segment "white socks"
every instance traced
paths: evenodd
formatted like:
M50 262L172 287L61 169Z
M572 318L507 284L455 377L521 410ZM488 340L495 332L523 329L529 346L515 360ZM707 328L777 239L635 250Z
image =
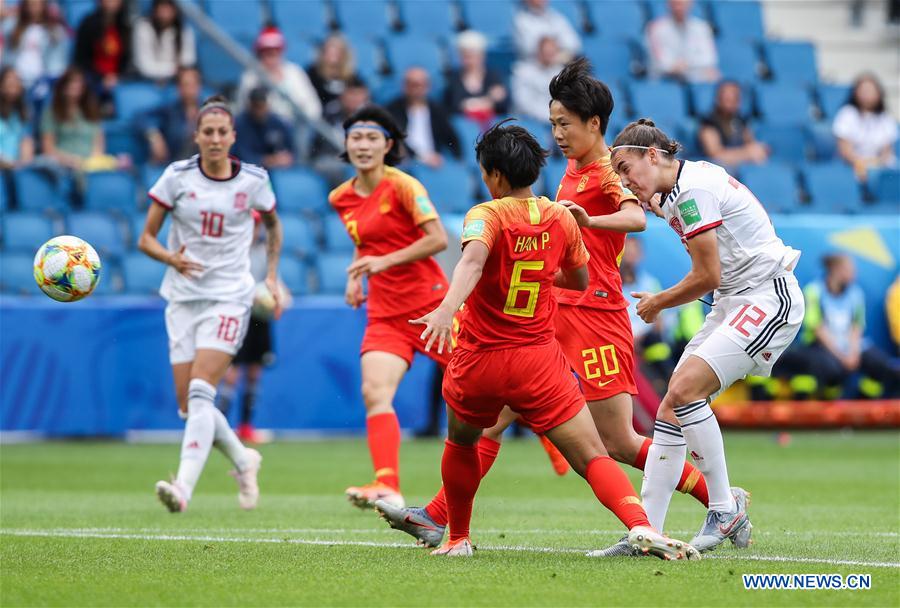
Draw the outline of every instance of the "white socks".
M243 471L248 464L247 453L246 449L230 426L226 417L219 409L213 408L213 416L215 424L215 444L231 461L235 466L238 471Z
M675 415L679 422L683 435L696 466L702 473L706 480L709 494L709 511L733 512L736 507L731 491L728 476L722 435L714 414L707 400L703 399L674 408Z
M661 420L656 420L652 443L648 451L644 472L641 494L642 502L651 525L662 534L669 504L672 496L677 487L683 469L686 452L686 445L680 429L676 426Z

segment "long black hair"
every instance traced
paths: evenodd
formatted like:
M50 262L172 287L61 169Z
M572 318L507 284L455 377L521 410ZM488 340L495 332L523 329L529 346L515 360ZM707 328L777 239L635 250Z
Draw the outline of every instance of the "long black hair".
M175 17L170 27L174 28L175 34L176 63L180 64L180 60L182 44L183 16L179 7L173 0L153 0L150 11L149 20L157 37L157 41L162 35L165 30L165 26L157 21L156 16L156 11L157 7L164 4L172 6L175 12Z
M359 122L373 122L380 126L390 135L386 138L393 140L393 145L386 155L384 162L390 166L398 164L405 156L404 140L406 135L389 112L381 106L374 104L370 104L359 109L344 121L342 125L346 133L351 126ZM346 149L339 157L346 162L350 162Z

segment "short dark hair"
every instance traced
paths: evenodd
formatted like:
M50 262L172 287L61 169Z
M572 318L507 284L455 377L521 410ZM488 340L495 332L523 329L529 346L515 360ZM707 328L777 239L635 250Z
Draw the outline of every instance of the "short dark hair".
M657 148L674 156L682 147L680 143L670 138L660 129L656 127L654 122L647 118L641 118L626 126L617 136L611 147L614 151L617 146L640 146ZM643 154L646 154L646 150L642 150Z
M520 188L530 186L537 180L549 154L547 150L543 149L533 135L520 125L507 125L512 119L507 119L495 125L478 138L475 148L477 160L487 174L497 170L507 179L513 188Z
M610 90L607 85L592 75L590 62L584 57L569 61L557 75L553 77L549 85L551 101L558 101L568 110L575 113L585 122L594 116L599 117L601 134L605 135L608 125L610 116L614 108L614 101Z
M394 143L392 147L385 156L385 164L392 166L398 164L405 156L404 140L406 135L389 112L381 106L374 104L368 104L359 109L344 121L342 126L345 132L354 124L358 122L374 122L387 131ZM340 155L341 159L349 163L349 157L345 149Z

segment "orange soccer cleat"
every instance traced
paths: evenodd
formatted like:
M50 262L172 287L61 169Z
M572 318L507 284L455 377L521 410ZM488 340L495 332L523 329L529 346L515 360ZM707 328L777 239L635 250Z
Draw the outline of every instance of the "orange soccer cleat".
M395 489L381 482L376 481L359 487L350 487L346 489L345 493L349 501L354 505L362 509L373 508L376 500L382 500L389 504L398 508L405 508L405 502L402 495Z
M468 557L474 556L474 548L469 538L465 537L454 541L448 541L430 553L433 556Z
M544 447L549 457L554 470L558 476L563 476L571 469L569 464L561 453L551 441L544 435L538 435L542 446Z

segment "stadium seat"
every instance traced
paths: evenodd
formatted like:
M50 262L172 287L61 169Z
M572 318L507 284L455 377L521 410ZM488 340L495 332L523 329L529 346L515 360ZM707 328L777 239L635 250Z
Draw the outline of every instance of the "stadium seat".
M27 210L42 211L50 209L64 209L67 205L65 194L67 187L62 181L58 182L55 177L44 171L26 168L13 171L13 181L19 210Z
M423 183L431 199L439 213L454 212L465 212L472 206L472 188L471 175L463 164L447 159L442 166L436 169L417 164L412 171L413 175Z
M687 85L691 104L690 103L692 113L699 118L705 117L711 113L715 105L715 101L718 84L714 83L692 83ZM741 113L745 116L750 116L752 113L752 93L746 87L742 87L741 102Z
M679 121L688 115L684 90L679 84L669 81L653 80L651 81L636 81L632 83L630 88L632 107L635 116L652 118L657 125L661 122L672 122Z
M550 199L556 200L556 195L561 181L566 171L568 161L565 157L554 156L549 158L545 167L542 173L544 180L544 189Z
M283 246L284 250L302 256L309 256L314 255L317 249L314 233L308 221L296 215L282 214L280 216L282 225L283 235Z
M392 72L396 75L402 75L409 67L422 67L431 75L432 81L439 80L444 69L444 59L442 50L436 42L414 35L390 36L385 43L389 62Z
M900 203L900 170L896 169L883 169L871 178L873 185L872 189L877 201L881 203Z
M285 54L286 59L304 68L309 65L315 63L318 51L317 46L308 39L304 38L296 37L290 39L286 45Z
M117 221L106 213L94 211L85 211L83 212L74 212L69 214L66 221L66 228L68 233L83 239L92 245L101 257L105 255L120 255L126 251L122 230Z
M710 16L716 29L718 39L725 39L759 41L765 37L765 31L760 3L754 0L733 0L728 2L716 1L709 2Z
M493 45L505 40L511 39L516 6L512 0L494 0L487 2L480 0L461 0L461 5L465 22L468 28L479 31L487 36Z
M345 226L340 218L334 213L330 213L324 217L324 237L326 249L331 252L342 252L340 253L352 252L354 248L354 244Z
M851 90L851 86L830 84L826 85L820 84L817 88L818 105L822 113L823 118L829 121L833 120L839 109L845 105L849 98Z
M354 56L358 73L364 79L372 86L372 81L384 72L384 61L382 49L377 43L371 40L361 39L355 39L351 41L354 50Z
M736 39L718 40L717 47L720 72L724 78L732 79L745 84L752 83L757 79L759 71L759 58L754 44L749 42Z
M149 191L151 187L155 184L162 175L165 169L165 165L159 165L145 164L141 170L141 186L144 191Z
M402 74L392 74L377 77L369 80L369 84L373 100L382 105L387 105L401 95L402 91ZM432 89L434 89L434 83L432 83Z
M818 162L828 162L837 159L837 143L832 131L831 123L814 123L808 130L809 140L811 145L813 156Z
M563 15L573 26L578 32L583 33L586 31L585 24L585 16L581 2L574 0L551 0L550 7Z
M207 3L207 12L211 19L227 33L238 38L247 39L254 39L262 29L263 24L262 7L261 2L254 0L244 0L240 2L232 2L212 1Z
M322 38L328 33L328 17L325 2L299 2L295 0L269 0L273 19L288 40L288 50L301 38Z
M129 243L131 248L136 248L138 240L144 228L146 221L147 214L138 212L130 214L129 219L130 239ZM167 215L156 238L164 245L167 245L169 230L172 222Z
M34 253L4 253L0 258L0 291L8 294L19 295L34 295L40 292L33 275L33 263Z
M279 261L279 275L284 284L290 292L295 295L303 295L308 293L307 269L303 261L292 255L283 255Z
M35 253L40 246L55 235L52 221L44 215L30 212L9 212L2 215L2 230L4 255L8 252Z
M63 5L65 18L68 25L75 31L84 18L97 9L97 3L93 0L71 0Z
M756 101L759 112L768 124L781 126L796 125L807 125L810 121L810 102L808 94L801 86L791 83L763 83L756 86Z
M481 128L477 123L461 115L454 115L451 119L451 123L457 134L460 145L463 150L473 150L476 142L481 133ZM472 162L476 162L473 154L463 155Z
M4 213L11 207L11 203L9 193L6 172L0 172L0 213Z
M763 45L766 61L773 78L781 82L805 85L815 84L818 79L818 73L814 46L807 42L770 41Z
M118 210L131 211L135 208L136 198L136 189L133 179L129 174L119 171L89 172L86 177L85 208L92 210Z
M740 180L759 200L769 213L794 212L801 210L798 186L795 171L786 165L777 163L769 163L761 165L746 164L740 168Z
M404 30L407 34L435 38L442 38L448 41L453 37L455 29L455 16L451 2L443 1L400 0L398 3L401 19L404 25Z
M270 172L272 183L279 209L286 212L297 211L303 211L314 212L324 210L328 205L328 186L324 179L312 170L301 167L277 169Z
M807 192L810 197L810 210L818 212L839 213L858 211L862 205L860 189L852 169L844 163L840 162L835 163L813 164L807 165L803 170L803 174Z
M159 107L163 102L164 92L162 88L150 82L121 82L113 90L114 103L118 120L128 122L133 120L139 115Z
M334 0L333 4L337 21L341 29L350 39L383 37L388 35L391 29L388 5L385 0Z
M145 164L148 154L147 146L145 141L131 123L119 121L104 121L103 125L106 153L113 155L119 155L124 154L129 156L134 164L139 166Z
M771 152L771 160L793 163L800 163L806 160L808 153L807 135L804 127L794 126L783 126L763 124L753 126L754 133L757 139L769 145Z
M316 262L316 268L319 287L319 291L324 294L344 294L347 280L347 274L346 270L352 261L352 253L346 251L337 253L323 253L318 256Z
M198 63L204 78L210 85L217 87L236 86L242 73L242 67L227 54L214 42L202 34L198 34L197 47ZM247 43L248 49L252 40L246 40L242 41Z
M634 61L630 45L619 40L601 39L593 37L584 39L582 52L591 62L594 74L606 83L623 79L631 78Z
M604 0L586 2L588 18L593 27L595 36L599 35L602 39L623 40L642 40L646 19L641 3L632 1Z
M122 275L125 291L132 294L148 295L157 293L162 282L167 266L139 252L134 252L124 255L121 259Z

